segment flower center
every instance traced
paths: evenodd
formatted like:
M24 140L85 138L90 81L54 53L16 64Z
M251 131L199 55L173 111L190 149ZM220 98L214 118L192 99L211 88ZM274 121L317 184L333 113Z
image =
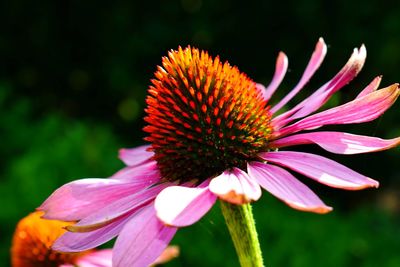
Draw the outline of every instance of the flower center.
M245 169L247 161L255 158L258 153L266 149L272 129L270 123L271 116L267 104L255 83L235 67L230 66L227 62L222 64L217 56L214 60L205 52L189 47L175 51L170 51L168 57L163 58L161 67L159 66L148 92L145 122L150 124L143 129L150 135L144 139L151 142L151 149L155 154L154 158L157 162L162 175L166 180L183 182L195 179L201 181L213 176L218 175L225 170L234 167Z
M71 223L52 220L47 220L40 218L43 214L40 212L33 212L18 223L13 239L11 253L12 266L17 267L36 267L40 266L47 267L57 267L63 264L74 264L79 257L87 253L88 252L72 253L62 253L51 250L51 247L56 239L66 232L63 227L73 224Z

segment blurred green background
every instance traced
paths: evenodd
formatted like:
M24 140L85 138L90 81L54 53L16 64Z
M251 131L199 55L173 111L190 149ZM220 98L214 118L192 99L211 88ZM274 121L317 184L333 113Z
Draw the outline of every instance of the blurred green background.
M277 53L281 50L286 52L290 61L288 74L275 99L287 93L298 81L318 38L323 35L329 47L325 62L301 95L305 96L329 79L345 64L353 49L363 43L367 46L368 56L363 72L329 102L327 106L351 100L375 75L384 74L383 87L400 80L400 5L390 1L253 1L249 4L242 1L183 0L179 1L110 1L106 3L95 1L28 1L15 0L0 2L0 196L2 207L0 214L0 260L2 266L8 266L10 242L15 225L19 219L35 209L54 189L71 180L86 177L107 177L123 166L117 158L117 150L121 147L132 147L143 143L143 113L146 91L156 67L168 50L189 44L206 50L237 66L256 81L267 84L273 73ZM262 199L254 204L255 216L267 266L400 266L400 194L399 149L367 155L330 157L381 182L381 187L377 190L350 192L328 188L304 179L334 211L327 215L317 215L295 211L264 192ZM179 231L172 243L181 246L181 256L166 266L238 266L237 259L217 204L210 213L197 224ZM399 102L384 115L372 123L331 128L362 134L391 138L400 135ZM299 147L299 149L326 154L316 147Z

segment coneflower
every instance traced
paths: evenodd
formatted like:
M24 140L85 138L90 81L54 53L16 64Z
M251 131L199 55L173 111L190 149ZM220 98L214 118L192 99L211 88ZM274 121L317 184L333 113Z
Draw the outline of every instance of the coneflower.
M273 107L268 102L280 84L287 70L288 60L284 53L280 53L277 60L275 74L269 86L265 87L256 83L227 62L222 63L218 57L213 59L208 53L191 47L170 51L157 69L148 92L145 122L149 124L143 129L149 135L144 139L151 144L136 148L120 150L120 157L127 166L108 179L83 179L66 184L54 192L39 209L45 211L45 218L80 221L75 225L67 227L69 231L56 241L54 248L61 251L74 252L90 249L118 236L114 247L113 266L147 266L159 256L173 237L178 227L188 226L199 220L219 199L242 266L262 266L262 260L254 227L249 203L261 197L261 187L295 209L319 213L329 212L332 208L326 205L309 188L294 177L288 170L299 173L328 186L350 190L378 187L378 182L325 157L313 154L287 150L299 144L315 144L332 153L345 154L366 153L388 149L400 144L400 138L385 140L378 138L331 131L311 131L326 125L358 123L372 121L381 115L395 102L400 92L398 84L377 90L382 77L377 77L350 102L321 112L315 113L331 96L354 78L362 68L366 57L365 46L355 49L348 62L334 77L289 111L277 115L278 111L301 90L319 67L326 54L326 46L321 37L298 84Z

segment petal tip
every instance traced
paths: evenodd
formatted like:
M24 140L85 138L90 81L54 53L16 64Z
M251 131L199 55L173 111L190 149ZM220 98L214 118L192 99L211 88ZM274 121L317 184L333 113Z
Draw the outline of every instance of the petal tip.
M86 232L82 230L81 227L72 225L69 225L62 228L66 230L66 231L75 233L82 232Z
M277 61L280 62L284 63L286 66L288 62L288 58L286 54L282 51L280 51L278 55L278 57Z
M319 206L311 206L307 207L302 205L298 205L294 203L290 203L285 201L286 204L291 207L297 210L302 211L315 213L320 214L326 214L332 211L333 209L332 207L323 205Z
M324 37L319 37L317 44L318 45L326 46L326 44L323 38Z
M317 50L321 51L321 52L324 56L327 52L327 46L323 38L321 36L318 40L318 41L316 45L316 50L319 51Z
M380 185L378 181L371 179L370 180L371 184L370 182L370 187L377 188L379 188Z
M354 187L343 187L343 189L352 190L361 190L371 188L378 188L379 186L379 182L370 178L368 178L368 182Z
M232 204L241 205L251 203L253 200L249 198L244 194L238 193L233 190L231 190L225 194L219 194L218 197L222 200L228 202Z
M326 214L332 211L333 209L334 208L327 206L323 206L325 207L319 207L314 210L316 214L317 213L322 214Z
M359 49L357 49L359 60L365 60L366 56L367 56L367 52L366 48L364 44L362 44Z

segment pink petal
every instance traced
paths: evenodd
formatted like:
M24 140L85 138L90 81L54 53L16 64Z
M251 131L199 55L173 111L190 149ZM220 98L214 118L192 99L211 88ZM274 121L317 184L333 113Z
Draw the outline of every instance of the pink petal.
M207 183L195 188L180 186L170 186L163 190L157 197L155 201L155 208L157 212L157 216L164 224L174 226L181 227L191 225L199 220L206 214L216 201L216 196L209 191L208 186L208 180Z
M373 81L364 89L358 94L356 98L360 98L378 89L379 86L382 79L382 76L376 76Z
M84 255L77 260L76 265L80 267L112 267L112 249L101 249L103 250L94 251Z
M151 160L139 165L135 166L130 166L126 167L114 174L111 178L121 180L133 182L142 183L149 185L155 184L160 181L161 177L156 161Z
M261 191L260 187L256 181L245 172L237 168L233 168L232 170L228 170L224 172L220 175L212 179L209 186L210 191L217 195L221 199L228 202L239 205L247 203L258 200L261 196Z
M327 206L306 186L285 170L279 167L257 162L252 162L248 164L248 172L250 176L257 180L259 184L273 195L293 208L300 210L318 213L326 213L332 210L332 208Z
M293 124L279 130L275 132L274 137L275 138L287 135L298 131L315 129L325 125L340 124L358 123L372 121L384 113L395 101L399 95L400 91L398 84L394 84L386 88L375 91L363 97L354 100L347 103L307 117Z
M274 113L276 112L292 99L305 85L310 79L319 67L321 64L326 54L327 50L326 44L322 38L319 38L314 51L308 64L299 82L291 92L287 95L277 104L273 107L271 108L271 112Z
M274 119L273 122L277 129L298 118L301 118L306 116L317 110L324 104L329 100L332 95L355 78L362 68L365 62L366 56L366 50L364 45L362 45L359 50L355 49L348 61L342 69L329 81L311 95L305 99L300 103L290 110L282 114Z
M292 119L302 118L319 109L322 105L326 103L333 94L347 84L356 77L362 68L365 62L366 56L366 51L365 46L361 46L359 53L357 48L354 53L346 64L336 76L313 94L309 97L300 103L301 109L292 116Z
M264 94L263 92L264 99L268 101L274 93L281 83L286 73L288 66L288 59L286 55L282 52L280 52L277 58L275 72L272 80L270 84L263 90Z
M351 190L357 190L372 187L378 187L379 183L372 179L362 175L332 160L316 155L307 153L286 151L278 151L274 152L270 152L260 153L260 157L266 160L291 169L315 180L323 184L333 187Z
M179 256L180 250L178 246L171 245L167 247L157 259L153 262L151 266L157 265L164 264Z
M142 190L110 203L103 208L92 211L92 214L84 218L76 224L72 225L66 227L67 230L73 232L87 232L95 230L113 222L118 219L122 216L129 212L131 213L135 210L137 210L150 202L154 200L158 193L162 191L165 188L171 185L171 183L163 183L144 190Z
M151 146L149 145L144 145L138 147L129 149L125 148L120 149L119 152L119 157L126 165L131 166L135 166L143 163L150 159L154 154L153 152L150 152L146 150Z
M138 215L127 223L121 232L114 246L113 265L115 267L140 266L150 266L164 250L176 232L177 228L165 226L156 216L154 207L151 205L142 210Z
M53 219L69 221L79 220L93 213L93 211L104 207L110 203L129 195L133 194L138 190L143 188L143 183L128 183L123 181L112 179L104 179L90 178L88 179L77 180L64 185L55 191L38 209L45 212L44 218L49 219Z
M89 232L81 233L77 233L67 232L57 239L55 243L53 244L52 249L62 252L78 252L83 251L94 248L110 240L119 234L122 229L127 222L137 215L136 211L122 216L118 219L107 225L99 229Z
M344 154L354 154L375 152L392 148L400 145L400 137L388 140L372 137L339 132L312 132L310 133L304 133L282 138L271 142L271 147L278 148L297 145L314 143L326 150L333 153Z
M83 267L112 267L112 249L103 249L95 251L90 251L89 253L82 256L78 258L75 265L68 264L60 265L60 267L72 267L76 266ZM164 264L173 259L179 256L179 246L168 246L162 253L150 266L157 266L161 264Z

